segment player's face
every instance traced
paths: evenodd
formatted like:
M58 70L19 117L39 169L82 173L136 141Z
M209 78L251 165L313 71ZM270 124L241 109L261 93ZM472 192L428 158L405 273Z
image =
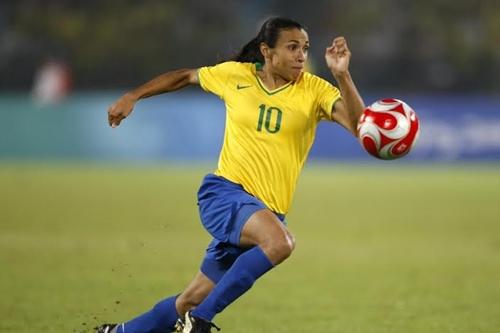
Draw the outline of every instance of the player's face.
M271 63L274 71L288 81L295 81L299 76L303 70L308 56L309 44L308 34L302 29L297 29L293 29L281 30L275 47L270 49Z

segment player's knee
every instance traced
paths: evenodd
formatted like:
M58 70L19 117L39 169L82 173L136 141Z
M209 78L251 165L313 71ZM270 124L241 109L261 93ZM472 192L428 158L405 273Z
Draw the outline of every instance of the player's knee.
M293 236L287 234L285 237L280 237L279 239L271 240L262 246L263 250L269 257L272 262L276 265L282 262L288 258L292 253L295 247L295 241Z
M293 251L294 250L296 245L296 241L294 236L290 234L288 234L287 238L291 248L292 253Z
M292 254L294 247L292 243L288 240L280 242L278 242L275 246L275 251L277 262L278 263L280 263L288 258Z

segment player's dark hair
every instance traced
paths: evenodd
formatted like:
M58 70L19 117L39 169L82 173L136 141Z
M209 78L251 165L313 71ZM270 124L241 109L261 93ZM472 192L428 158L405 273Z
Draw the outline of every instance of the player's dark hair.
M260 50L260 44L263 42L273 49L275 47L281 30L286 30L295 28L299 29L303 29L302 25L295 21L287 18L278 17L274 17L265 21L256 37L254 38L245 45L243 47L236 56L233 57L233 61L241 62L264 63L264 58Z

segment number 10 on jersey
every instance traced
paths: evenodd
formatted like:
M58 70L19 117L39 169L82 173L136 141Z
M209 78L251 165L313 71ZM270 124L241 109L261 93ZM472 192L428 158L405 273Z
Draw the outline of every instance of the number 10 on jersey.
M264 104L259 105L259 117L257 127L257 131L261 132L263 127L264 127L266 131L273 134L278 132L280 130L282 117L282 112L279 108L275 107L268 107Z

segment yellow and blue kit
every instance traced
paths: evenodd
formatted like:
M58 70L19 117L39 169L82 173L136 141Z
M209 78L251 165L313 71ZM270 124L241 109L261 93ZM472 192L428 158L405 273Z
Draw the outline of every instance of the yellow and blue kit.
M226 62L213 66L200 68L198 72L200 85L204 90L215 94L225 101L226 109L226 122L224 142L215 174L243 186L245 190L263 202L268 208L277 213L284 214L288 212L294 193L298 177L313 143L317 125L323 119L330 120L334 103L340 98L340 91L325 80L306 72L302 73L298 80L271 91L266 88L257 75L259 64L232 62Z
M317 125L323 119L331 120L333 105L340 97L339 91L325 80L306 72L302 73L298 79L272 91L267 89L257 76L257 65L250 63L226 62L215 66L200 68L198 72L200 84L204 90L214 93L224 100L226 107L226 123L224 141L217 168L214 174L210 174L205 177L198 192L198 203L201 220L206 229L214 238L208 247L200 269L216 286L204 300L192 312L193 316L209 321L219 312L249 289L257 279L273 267L273 263L259 246L248 248L240 247L241 232L245 223L255 211L267 208L271 210L281 222L285 224L285 216L290 206L297 180L314 140ZM117 332L124 333L127 326L127 332L157 332L172 328L177 319L176 295L162 300L150 311L130 321L117 326Z
M244 224L253 213L261 209L268 208L284 223L295 189L297 180L314 140L317 125L323 119L330 120L334 103L340 98L339 90L323 79L306 72L302 73L298 80L271 91L266 88L257 75L259 64L232 62L227 62L209 67L203 67L198 70L199 81L202 89L215 94L225 101L226 109L226 122L223 146L219 159L217 170L205 177L198 193L198 203L201 220L204 226L214 239L208 247L206 255L201 267L202 272L215 283L219 280L236 259L246 250L239 247L239 241Z

